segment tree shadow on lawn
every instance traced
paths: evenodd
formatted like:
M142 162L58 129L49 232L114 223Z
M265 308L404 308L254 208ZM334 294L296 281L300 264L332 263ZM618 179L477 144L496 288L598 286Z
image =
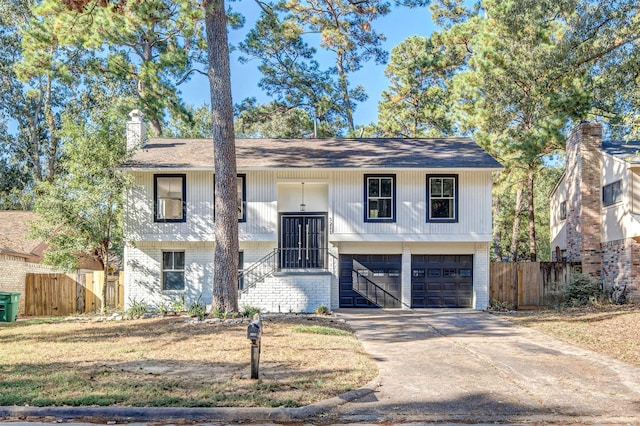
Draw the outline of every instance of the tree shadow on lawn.
M514 320L519 324L542 323L555 323L559 322L576 323L596 323L610 320L622 317L628 315L640 315L640 306L636 305L615 305L616 307L603 310L582 310L578 309L558 310L550 310L534 312L523 314L518 314Z
M48 329L39 333L34 333L27 330L31 324L35 327L42 326L42 323L30 324L26 322L18 323L11 327L0 328L0 344L13 342L18 336L22 344L27 344L31 341L45 341L59 343L85 343L126 338L137 338L141 340L155 340L160 336L169 343L182 341L185 335L192 336L204 336L211 335L232 330L241 336L246 338L246 324L222 324L202 323L194 324L184 317L166 317L115 322L104 322L82 321L78 322L56 321L46 322Z
M196 363L166 359L151 359L119 362L82 362L24 363L4 366L0 375L0 381L4 390L0 395L0 406L17 405L44 406L133 406L152 407L156 406L187 407L257 407L302 406L344 393L340 378L351 372L347 370L317 369L300 369L293 363L265 363L260 370L260 380L250 380L250 362L209 363L205 362Z
M611 410L604 412L598 407L558 400L554 403L541 403L535 399L518 401L507 397L486 392L476 392L449 399L436 399L414 395L410 401L387 402L377 401L375 394L336 408L326 418L328 423L350 423L364 422L368 423L389 422L418 422L439 423L443 422L462 423L504 423L519 422L542 424L553 422L565 423L562 417L569 418L568 423L574 423L581 417L588 418L589 423L599 416L624 417L628 416L640 419L640 403L636 403L636 411Z

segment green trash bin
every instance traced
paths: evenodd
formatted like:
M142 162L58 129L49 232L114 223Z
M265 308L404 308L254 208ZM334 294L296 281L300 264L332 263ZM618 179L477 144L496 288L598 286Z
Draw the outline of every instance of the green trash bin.
M16 319L18 311L20 292L0 292L0 322L14 322Z

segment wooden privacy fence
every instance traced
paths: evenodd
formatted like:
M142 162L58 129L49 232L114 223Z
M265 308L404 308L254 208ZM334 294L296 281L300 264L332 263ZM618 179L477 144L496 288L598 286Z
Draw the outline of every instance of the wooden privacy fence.
M553 301L553 294L569 281L572 274L577 271L578 264L562 262L520 262L516 263L504 262L493 262L490 266L490 277L489 296L491 300L512 304L516 308L543 306L551 305Z
M102 290L104 273L100 270L88 273L72 274L27 274L25 285L25 316L62 316L77 313L97 312L101 306ZM111 307L122 307L124 303L124 273L108 277L106 306Z

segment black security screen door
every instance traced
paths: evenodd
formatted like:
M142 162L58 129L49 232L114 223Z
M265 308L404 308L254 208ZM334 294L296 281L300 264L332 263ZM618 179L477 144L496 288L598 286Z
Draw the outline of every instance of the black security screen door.
M325 225L326 219L324 215L281 215L281 222L280 261L280 268L287 269L302 269L325 268L326 256L326 232Z

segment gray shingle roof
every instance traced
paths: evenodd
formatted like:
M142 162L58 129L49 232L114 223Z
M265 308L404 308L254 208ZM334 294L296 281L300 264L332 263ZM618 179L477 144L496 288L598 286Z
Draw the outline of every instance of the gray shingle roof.
M501 169L502 165L492 157L471 139L462 138L430 139L364 138L360 139L236 139L237 169L269 168L465 168ZM213 142L209 139L179 139L151 138L145 146L136 152L125 168L213 169Z
M628 162L635 163L640 163L640 141L602 141L602 151L605 153Z

